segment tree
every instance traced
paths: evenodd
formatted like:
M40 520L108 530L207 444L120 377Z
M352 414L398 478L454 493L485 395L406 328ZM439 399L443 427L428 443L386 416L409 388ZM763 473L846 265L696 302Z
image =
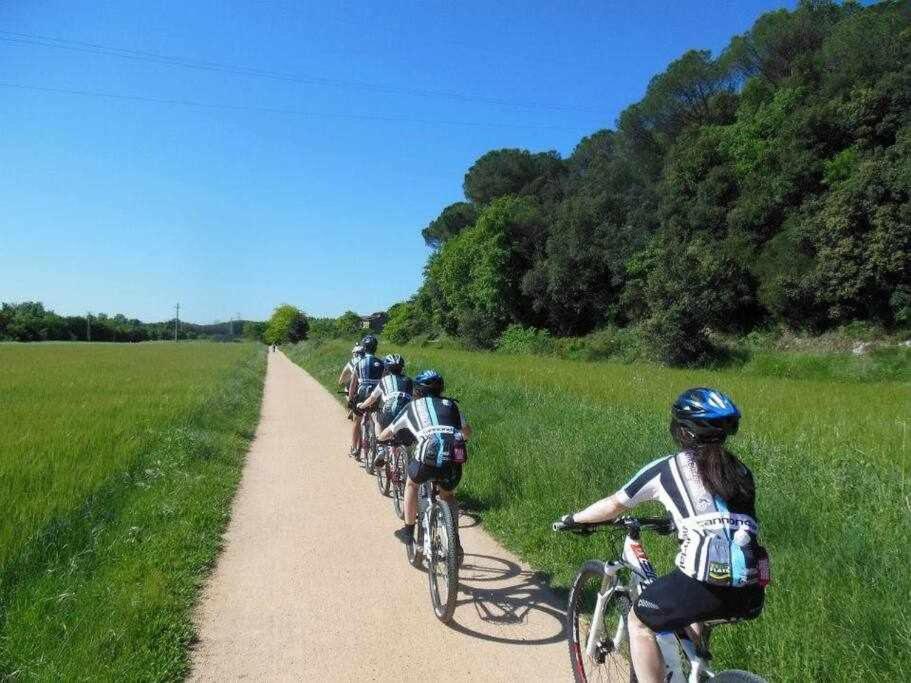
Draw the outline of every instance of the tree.
M465 175L463 186L466 198L478 205L487 204L497 198L509 195L534 194L554 200L558 198L560 180L566 169L557 152L549 152L533 154L527 150L515 149L502 149L486 153L475 162Z
M465 228L474 223L477 217L477 210L474 205L466 202L457 202L446 207L437 218L432 221L422 232L425 243L432 248L439 248L445 241L458 234Z
M264 341L266 331L268 327L268 322L245 321L243 326L243 330L242 334L245 339L252 341Z
M309 326L306 316L297 308L288 304L283 304L275 309L267 325L264 335L264 341L269 344L294 343L306 339Z

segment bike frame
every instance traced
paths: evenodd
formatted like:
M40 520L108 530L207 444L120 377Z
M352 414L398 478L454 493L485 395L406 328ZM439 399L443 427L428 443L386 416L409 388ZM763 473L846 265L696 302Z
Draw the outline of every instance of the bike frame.
M658 578L640 541L638 529L629 529L625 539L620 560L604 562L604 576L596 601L592 626L586 644L586 653L591 659L598 655L598 644L603 638L603 615L605 607L615 592L625 592L633 604L643 588ZM714 677L705 660L697 651L696 645L688 638L681 637L675 632L656 633L656 638L665 666L665 680L669 683L698 683L704 677ZM619 648L625 638L629 638L627 616L620 619L612 640L615 649ZM689 663L689 676L685 675L681 655L681 649ZM619 575L622 570L628 570L630 577L629 584L624 583Z

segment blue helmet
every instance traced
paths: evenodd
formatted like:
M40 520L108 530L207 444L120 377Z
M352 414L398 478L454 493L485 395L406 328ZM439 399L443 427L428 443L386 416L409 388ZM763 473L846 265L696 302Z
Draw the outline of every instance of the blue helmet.
M686 432L687 440L703 443L721 443L729 436L737 433L741 412L728 396L714 389L703 387L687 389L677 398L672 407L672 433L676 433L680 427Z
M444 387L444 382L442 376L435 370L429 369L421 372L414 379L414 388L424 393L435 396L439 396L442 392Z

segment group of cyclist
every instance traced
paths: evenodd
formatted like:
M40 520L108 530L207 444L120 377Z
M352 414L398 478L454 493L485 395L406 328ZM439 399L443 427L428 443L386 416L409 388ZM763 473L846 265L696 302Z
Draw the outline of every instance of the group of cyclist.
M348 408L357 413L370 412L379 444L376 450L374 467L385 466L386 448L383 442L401 439L414 444L413 455L408 464L404 500L404 525L394 535L406 545L413 544L417 512L418 487L425 482L436 481L440 498L449 505L458 530L458 508L454 492L462 477L462 466L453 456L458 443L470 438L471 430L454 399L443 396L444 379L437 371L429 369L421 372L412 379L405 374L405 361L400 354L390 354L380 359L376 354L378 339L373 335L367 335L353 348L351 357L338 378L339 385L347 384ZM361 448L361 429L357 420L353 420L351 455L358 453ZM463 553L457 531L457 551L460 563Z
M680 545L674 571L651 582L637 598L628 617L632 662L639 681L664 681L664 664L654 634L714 620L755 618L762 611L769 556L759 544L754 481L750 470L724 446L725 440L738 431L741 412L728 396L714 389L700 387L684 391L671 407L670 432L680 451L654 460L641 469L620 490L580 511L562 517L553 528L563 530L614 520L636 505L650 500L660 502L672 517ZM414 456L408 464L404 524L394 535L406 545L413 542L419 484L433 479L458 520L455 492L462 475L462 466L451 461L455 441L472 434L455 400L443 396L444 380L435 370L424 370L411 379L405 375L405 360L398 354L376 357L378 338L368 334L354 349L338 380L340 385L348 383L348 405L354 412L371 411L380 443L407 432L414 444ZM360 428L354 419L352 454L360 448ZM384 449L378 448L376 465L384 464Z

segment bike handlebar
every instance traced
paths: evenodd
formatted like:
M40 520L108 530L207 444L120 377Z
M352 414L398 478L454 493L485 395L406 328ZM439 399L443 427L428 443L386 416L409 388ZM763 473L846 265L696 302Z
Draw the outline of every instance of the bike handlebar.
M642 517L622 516L610 521L594 523L568 523L562 519L552 524L553 531L567 531L581 535L588 535L605 528L616 529L622 529L628 531L633 529L638 530L644 529L652 531L660 535L669 535L675 532L676 528L671 517Z

